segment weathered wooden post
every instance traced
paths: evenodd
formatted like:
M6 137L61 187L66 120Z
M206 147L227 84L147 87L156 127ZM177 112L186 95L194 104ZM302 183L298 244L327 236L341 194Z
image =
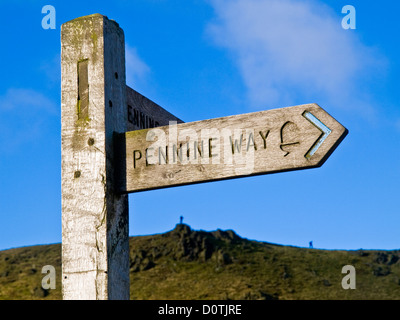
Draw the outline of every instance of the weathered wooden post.
M347 129L316 104L307 104L279 109L186 123L134 90L126 86L124 35L117 23L99 14L74 19L64 24L61 32L62 54L62 278L64 299L129 299L128 193L205 182L319 167L324 163L348 133Z
M129 299L129 284L128 201L127 195L116 195L114 188L114 153L113 134L127 132L127 125L124 33L117 23L99 14L95 14L70 21L62 25L61 34L62 52L61 56L62 74L62 287L64 299Z

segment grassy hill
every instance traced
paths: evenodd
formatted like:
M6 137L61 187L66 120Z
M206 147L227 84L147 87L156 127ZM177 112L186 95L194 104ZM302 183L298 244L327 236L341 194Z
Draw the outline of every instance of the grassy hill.
M130 262L131 299L329 299L400 299L400 250L358 250L354 251L334 250L322 250L285 246L249 240L239 237L233 230L208 232L192 230L189 226L183 224L164 234L130 237ZM0 299L61 299L61 244L16 248L0 252ZM41 271L43 265L52 265L56 268L57 278L57 288L53 290L45 290L41 288L41 281L44 276ZM353 265L356 270L356 289L344 290L341 285L344 276L341 272L343 265Z

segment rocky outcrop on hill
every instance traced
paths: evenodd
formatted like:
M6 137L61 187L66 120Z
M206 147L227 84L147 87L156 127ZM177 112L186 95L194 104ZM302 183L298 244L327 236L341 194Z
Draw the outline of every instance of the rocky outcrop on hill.
M148 270L156 265L158 259L162 257L169 257L176 260L187 261L194 261L205 262L212 259L222 265L232 263L232 257L223 249L237 243L243 240L234 231L230 230L225 231L221 230L210 232L192 230L187 224L177 224L173 230L162 235L163 241L158 246L154 246L146 250L142 248L132 248L131 259L131 263L130 267L132 272Z

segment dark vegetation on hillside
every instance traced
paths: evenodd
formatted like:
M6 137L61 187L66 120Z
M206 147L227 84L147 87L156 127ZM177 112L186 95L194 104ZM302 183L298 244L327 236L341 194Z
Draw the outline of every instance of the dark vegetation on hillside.
M335 250L322 250L285 246L249 240L240 237L232 230L224 231L220 230L209 232L192 230L187 224L178 224L174 229L163 234L130 237L130 263L131 299L307 299L400 299L400 250L357 250L353 251ZM16 248L0 252L0 299L61 299L61 244ZM43 290L41 286L42 279L45 275L41 273L43 265L52 265L56 268L57 280L56 289ZM341 283L344 276L341 272L344 265L353 265L356 270L356 289L343 290Z

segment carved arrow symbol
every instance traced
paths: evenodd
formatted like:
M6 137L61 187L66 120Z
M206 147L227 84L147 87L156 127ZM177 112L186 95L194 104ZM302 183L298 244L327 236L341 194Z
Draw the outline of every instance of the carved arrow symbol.
M304 111L303 116L308 120L316 127L321 131L321 134L310 149L305 155L305 156L309 161L311 158L326 139L332 131L330 128L329 128L311 113L309 111Z

